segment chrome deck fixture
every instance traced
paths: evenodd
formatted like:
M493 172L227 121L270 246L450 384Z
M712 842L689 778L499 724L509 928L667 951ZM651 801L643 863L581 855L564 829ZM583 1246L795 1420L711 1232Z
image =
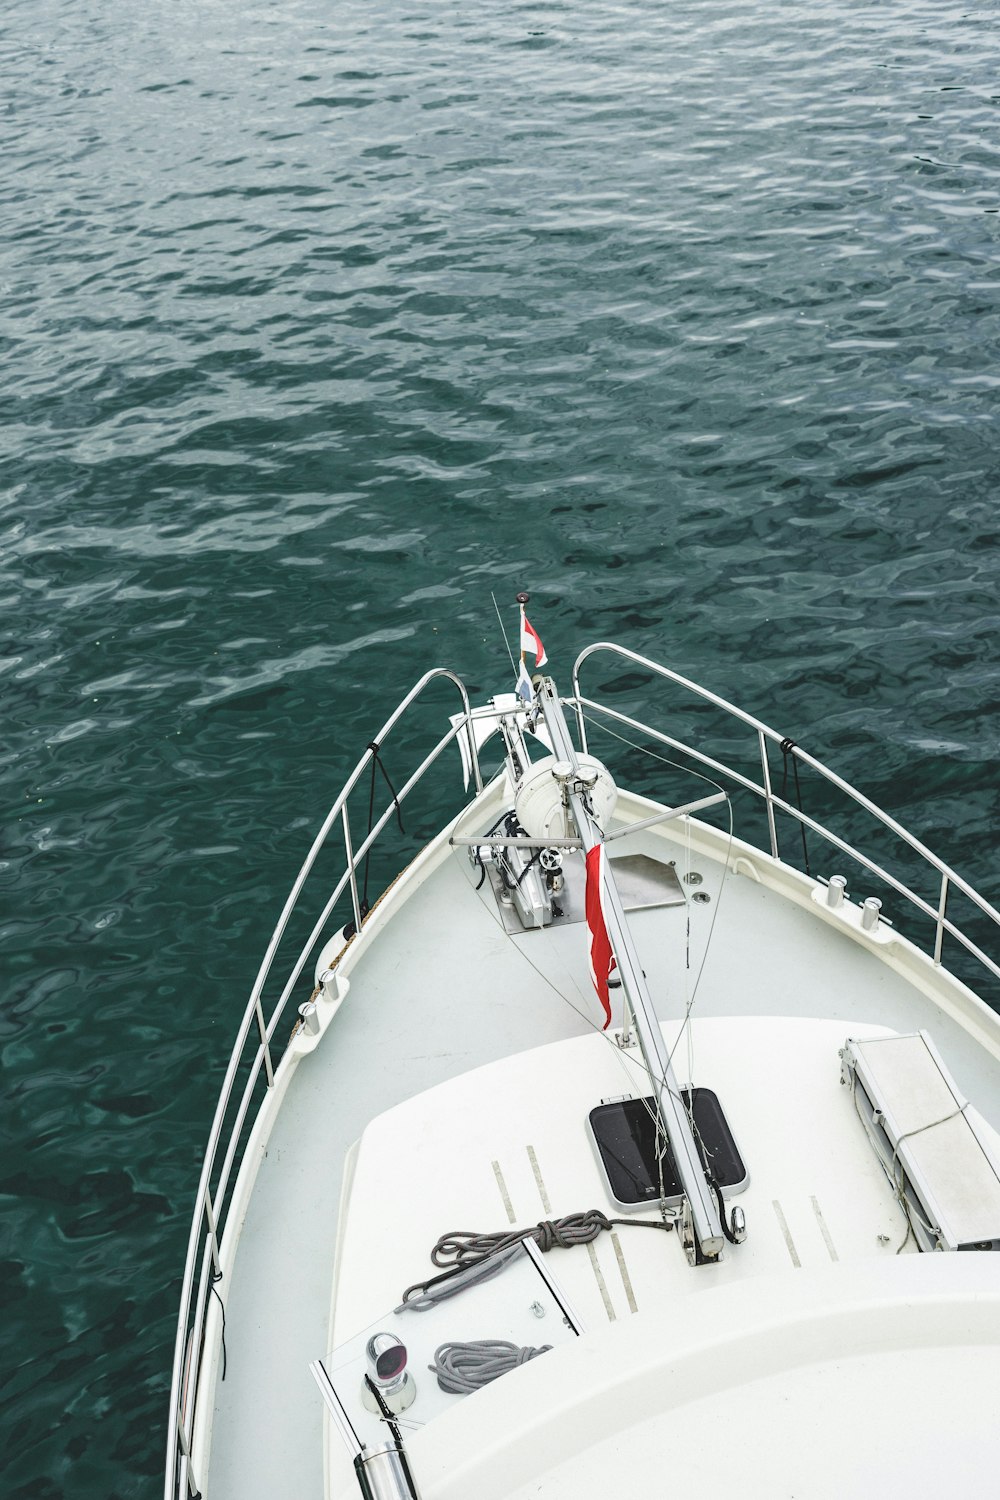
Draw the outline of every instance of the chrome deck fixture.
M363 1500L421 1500L403 1443L391 1441L382 1449L376 1452L366 1451L356 1457L354 1466Z
M375 1436L365 1441L359 1436L357 1419L322 1361L316 1361L310 1368L352 1458L354 1471L363 1500L421 1500L399 1429L393 1418L412 1403L415 1389L411 1379L408 1399L400 1400L404 1388L406 1351L399 1339L390 1334L375 1334L366 1345L361 1401L363 1408L374 1415L380 1425ZM395 1383L394 1401L386 1391Z
M381 1411L382 1403L397 1416L411 1405L416 1395L416 1383L407 1369L407 1350L401 1339L387 1331L373 1334L366 1346L366 1366L362 1389L362 1398L368 1409L374 1413Z
M321 1029L315 1001L311 1000L300 1003L298 1013L305 1031L312 1036L318 1035Z

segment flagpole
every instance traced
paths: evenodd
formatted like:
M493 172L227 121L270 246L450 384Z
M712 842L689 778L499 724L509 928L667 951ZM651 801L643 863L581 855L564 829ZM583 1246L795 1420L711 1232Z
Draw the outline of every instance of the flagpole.
M723 1249L724 1235L721 1218L682 1099L613 874L604 861L602 892L611 947L632 1016L656 1101L657 1112L665 1130L681 1182L686 1211L686 1248L690 1260L717 1260ZM603 833L589 811L579 783L580 768L554 682L546 677L539 690L538 699L556 758L566 764L568 774L562 780L565 800L586 852L603 843Z
M516 601L519 605L520 623L519 635L520 647L520 661L523 667L525 659L524 637L525 633L524 627L525 621L525 606L530 601L530 597L528 593L521 591L516 596Z

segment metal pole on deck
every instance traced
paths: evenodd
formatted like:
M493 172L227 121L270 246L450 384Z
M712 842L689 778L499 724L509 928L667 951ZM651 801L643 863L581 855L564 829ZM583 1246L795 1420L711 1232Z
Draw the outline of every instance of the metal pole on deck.
M690 1228L698 1254L691 1259L716 1260L723 1249L724 1233L715 1196L708 1182L639 959L610 866L605 859L604 905L607 928L627 1004L631 1011L662 1122L671 1147L690 1216ZM537 698L557 760L567 763L569 774L564 783L567 804L586 852L603 842L603 833L587 808L576 754L553 679L545 678L538 688Z

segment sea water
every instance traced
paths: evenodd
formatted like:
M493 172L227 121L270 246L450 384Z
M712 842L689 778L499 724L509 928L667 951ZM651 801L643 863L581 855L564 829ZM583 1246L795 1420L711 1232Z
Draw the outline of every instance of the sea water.
M310 838L348 770L404 690L430 665L452 665L479 694L511 685L493 594L510 631L520 588L562 684L581 645L605 637L668 661L824 756L996 898L999 375L1000 44L992 7L843 0L446 4L438 0L133 3L36 0L8 8L0 36L0 213L2 736L3 1354L6 1497L129 1499L158 1493L178 1285L199 1164L221 1077L265 938ZM634 707L643 696L606 663L595 676ZM435 804L407 832L416 839L434 827Z

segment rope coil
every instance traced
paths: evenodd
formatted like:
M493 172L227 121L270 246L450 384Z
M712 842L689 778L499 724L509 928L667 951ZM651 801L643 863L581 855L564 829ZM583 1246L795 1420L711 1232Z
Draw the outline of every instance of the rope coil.
M432 1363L428 1368L436 1375L440 1389L452 1394L467 1394L480 1388L539 1355L549 1351L552 1346L520 1347L505 1340L479 1340L468 1342L453 1341L442 1344L435 1350Z
M600 1233L618 1223L630 1223L634 1221L608 1219L600 1210L594 1209L553 1220L542 1220L530 1229L485 1234L471 1231L451 1231L441 1236L433 1248L430 1257L434 1265L442 1268L465 1266L529 1238L533 1238L543 1254L554 1247L569 1248L590 1242Z
M433 1264L444 1268L440 1274L412 1285L405 1290L397 1311L407 1308L425 1310L468 1286L490 1277L502 1269L523 1241L532 1238L543 1253L556 1246L566 1249L591 1242L600 1233L618 1226L639 1227L668 1231L673 1227L671 1220L610 1219L598 1209L542 1221L530 1228L485 1234L471 1231L449 1231L441 1236L429 1254Z

